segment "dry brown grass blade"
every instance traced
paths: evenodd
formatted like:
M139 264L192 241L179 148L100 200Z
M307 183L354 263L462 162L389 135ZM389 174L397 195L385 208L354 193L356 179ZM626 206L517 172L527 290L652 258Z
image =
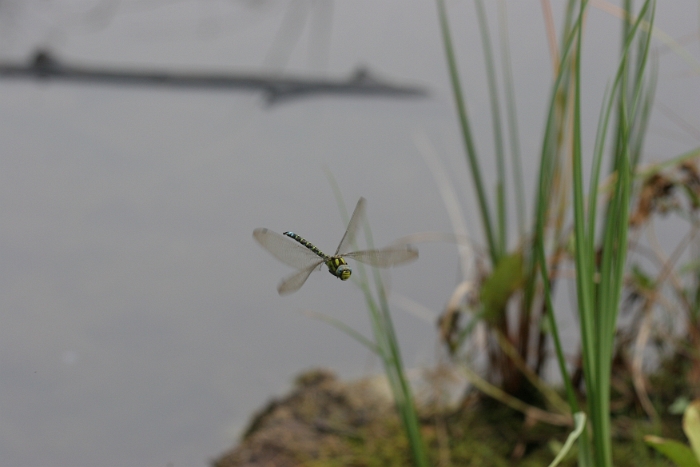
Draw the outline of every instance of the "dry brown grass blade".
M522 413L527 417L548 424L559 426L573 426L573 419L571 415L567 415L549 412L526 403L509 394L488 382L480 376L465 364L460 366L471 384L487 395L509 407Z

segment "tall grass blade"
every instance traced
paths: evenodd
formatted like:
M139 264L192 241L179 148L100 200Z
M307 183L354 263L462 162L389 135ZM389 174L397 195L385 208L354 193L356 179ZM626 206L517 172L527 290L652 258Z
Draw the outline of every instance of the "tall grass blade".
M502 133L503 133L497 84L498 83L496 74L488 24L484 7L483 0L476 0L475 4L482 43L490 102L496 165L496 201L498 224L498 242L499 256L504 255L507 247L507 239L506 172L504 146Z
M494 230L488 201L483 184L483 179L467 113L465 101L462 90L458 72L456 59L453 47L445 3L445 0L437 0L438 14L443 43L448 65L450 78L458 114L463 141L472 177L476 191L479 210L492 264L497 264L500 257L499 244L494 235Z
M387 380L391 389L397 411L408 440L414 462L417 467L429 467L429 463L426 447L420 431L420 425L410 386L407 380L394 327L390 314L384 286L377 270L373 268L377 299L373 295L364 266L358 262L355 267L360 278L358 284L363 292L370 317L374 339L373 346L382 361ZM348 223L348 213L337 183L329 170L324 170L332 188L344 222ZM369 224L365 222L365 235L369 249L374 249ZM363 344L368 345L364 341L360 340Z
M516 215L518 226L519 238L525 238L526 232L525 220L527 216L525 201L525 194L521 161L520 142L517 119L517 113L511 63L506 6L505 0L499 0L499 25L501 49L501 53L507 115L512 166L516 207Z
M631 128L645 126L644 119L649 113L639 112L644 106L649 107L649 95L643 100L645 68L649 47L649 35L643 36L638 35L640 24L648 18L649 24L653 24L654 0L647 0L642 7L638 18L629 28L625 28L626 35L622 54L612 89L606 96L599 121L594 152L587 212L584 207L582 156L581 143L581 51L582 29L578 29L577 53L575 59L575 95L573 165L573 191L575 230L577 286L586 389L593 433L595 464L602 467L612 466L612 452L610 418L610 383L613 348L627 249L627 223L631 191L633 163L631 156L632 139ZM610 162L613 179L613 188L603 216L602 242L599 257L596 247L597 225L598 182L607 133L608 121L615 102L619 113L614 137L615 149ZM639 65L632 80L629 75L630 50L635 40L639 41ZM580 8L579 23L584 15L587 2L583 1ZM626 6L631 9L631 3L627 1ZM627 16L633 17L628 9ZM636 146L641 149L641 141Z
M568 402L572 412L579 412L578 403L567 367L553 308L549 269L546 250L546 222L552 205L554 181L560 169L559 156L559 148L566 123L563 117L567 112L570 83L572 76L570 71L579 28L581 24L580 15L577 21L569 18L576 17L572 1L569 4L563 43L555 81L552 87L542 146L537 194L535 202L535 235L533 243L534 254L542 279L545 304L545 317L549 326L561 375L564 382ZM585 429L581 435L579 454L579 466L593 466L593 455ZM558 234L553 237L558 242Z

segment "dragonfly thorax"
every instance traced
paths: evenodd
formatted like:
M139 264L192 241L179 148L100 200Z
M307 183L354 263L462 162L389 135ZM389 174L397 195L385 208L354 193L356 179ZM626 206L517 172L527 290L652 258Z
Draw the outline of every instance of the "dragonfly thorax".
M351 268L348 266L346 261L341 257L330 257L325 263L329 269L329 272L333 275L344 281L349 279L352 273Z

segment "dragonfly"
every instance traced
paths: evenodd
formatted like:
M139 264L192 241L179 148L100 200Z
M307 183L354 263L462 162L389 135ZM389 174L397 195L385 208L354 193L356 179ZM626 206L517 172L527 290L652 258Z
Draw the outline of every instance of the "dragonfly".
M358 202L349 222L346 230L333 256L329 256L321 251L314 245L294 232L288 231L280 234L265 228L254 229L253 236L260 245L280 261L298 270L281 281L277 290L280 295L290 294L301 288L313 271L322 269L324 263L332 275L343 281L347 280L351 277L352 271L344 258L350 258L372 266L385 268L409 262L418 258L418 252L413 246L405 244L392 245L381 249L375 249L349 252L355 242L357 231L364 218L366 201L362 196Z

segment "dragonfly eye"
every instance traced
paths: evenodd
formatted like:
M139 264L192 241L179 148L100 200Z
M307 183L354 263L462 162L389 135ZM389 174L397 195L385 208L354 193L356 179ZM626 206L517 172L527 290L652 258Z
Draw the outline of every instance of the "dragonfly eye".
M336 271L336 276L340 279L344 281L348 280L351 276L352 272L350 267L346 265L339 265Z

